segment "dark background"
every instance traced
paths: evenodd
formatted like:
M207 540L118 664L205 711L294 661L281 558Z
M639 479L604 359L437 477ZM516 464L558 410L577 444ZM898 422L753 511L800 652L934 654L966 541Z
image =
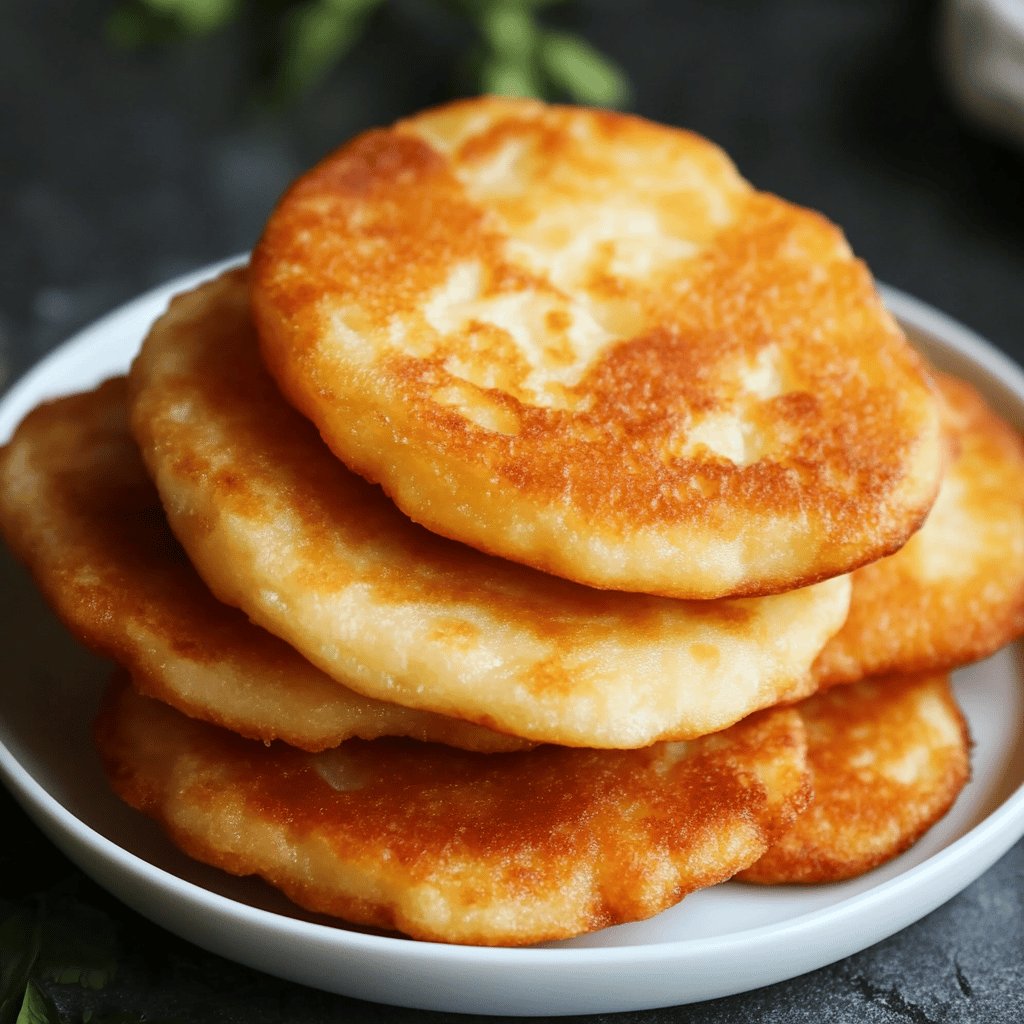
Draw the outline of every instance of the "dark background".
M456 94L461 86L451 58L466 40L458 20L432 18L432 4L407 0L375 19L365 40L324 85L284 112L259 104L268 42L242 26L168 48L123 52L109 45L102 30L111 3L5 1L0 18L0 388L87 322L156 283L251 246L277 196L292 177L352 133ZM959 120L944 92L939 71L935 4L894 0L709 0L698 2L596 0L552 9L549 20L581 31L629 70L635 90L631 109L656 119L696 129L723 145L754 184L821 210L840 224L879 277L962 320L1020 361L1024 356L1024 157ZM919 924L847 961L773 988L700 1006L622 1015L623 1022L816 1021L1020 1021L1024 1010L1024 844L1019 844L977 883ZM125 955L117 981L98 996L62 989L58 995L71 1020L85 1007L129 1009L159 1018L229 1021L440 1021L445 1016L395 1010L313 992L227 963L166 935L79 879L82 897L115 917ZM15 900L77 873L39 836L6 794L0 796L6 842L0 845L0 898Z

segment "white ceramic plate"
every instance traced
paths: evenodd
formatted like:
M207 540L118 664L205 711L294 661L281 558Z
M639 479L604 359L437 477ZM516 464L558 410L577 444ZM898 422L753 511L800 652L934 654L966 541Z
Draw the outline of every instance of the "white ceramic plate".
M89 726L110 666L81 652L46 611L21 571L6 558L0 565L0 633L7 662L0 697L0 774L42 831L89 875L147 917L203 947L284 978L360 998L428 1009L488 1014L575 1014L644 1009L718 997L774 983L848 956L910 924L967 886L1024 834L1024 659L1019 645L957 675L957 690L975 735L974 778L948 816L903 857L855 881L819 887L764 889L731 883L698 894L650 921L621 926L571 941L530 949L488 949L424 943L336 926L297 910L260 882L233 878L192 862L175 851L152 825L109 795L89 739ZM148 326L173 294L217 270L210 268L141 297L80 334L36 367L0 402L0 440L5 440L24 413L43 398L86 388L126 368ZM886 300L933 362L975 382L1005 416L1024 425L1024 373L965 328L908 297L889 290Z

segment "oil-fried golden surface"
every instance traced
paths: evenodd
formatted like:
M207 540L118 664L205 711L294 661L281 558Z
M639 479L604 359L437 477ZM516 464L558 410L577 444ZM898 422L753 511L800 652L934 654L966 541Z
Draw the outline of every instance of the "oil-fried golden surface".
M825 882L854 877L901 854L946 813L970 777L968 729L946 676L890 677L836 688L808 699L797 706L807 728L809 762L815 795L811 805L757 863L741 875L744 880L761 883Z
M236 874L258 874L307 908L424 939L459 943L520 945L564 937L657 913L699 888L724 880L755 860L805 805L809 795L800 714L791 710L768 710L714 737L629 751L599 751L550 747L496 756L405 740L351 741L334 750L311 755L278 744L268 748L190 719L123 687L110 693L96 727L97 743L113 788L124 800L160 821L174 842L192 856Z
M253 302L268 366L291 401L315 422L336 454L367 479L378 481L408 515L440 534L589 585L690 598L765 594L842 573L897 549L918 526L936 496L942 461L937 405L919 363L838 229L820 216L750 188L720 149L692 134L616 113L485 97L437 109L355 138L296 182L275 211L254 254Z
M939 378L945 428L953 455L937 500L923 528L897 554L855 571L849 616L842 630L826 645L814 668L823 686L881 674L946 670L985 657L1024 632L1024 441L1016 431L997 417L970 386L946 375Z
M248 308L245 274L238 270L174 300L167 314L155 325L131 371L133 430L168 513L170 524L214 594L285 640L325 671L368 696L468 719L522 737L574 746L635 747L661 739L684 739L719 730L756 709L811 693L810 665L847 614L848 578L769 598L697 603L590 589L490 556L435 535L406 519L378 489L345 468L322 443L312 426L285 403L260 363Z
M126 384L118 378L90 393L62 399L32 411L0 454L0 525L16 555L26 563L47 599L73 632L89 646L127 666L138 689L192 715L264 741L281 738L311 751L332 747L352 736L407 735L489 752L523 748L523 742L462 721L387 704L357 695L317 670L278 639L251 624L240 612L216 601L191 567L167 526L157 494L146 475L128 428Z

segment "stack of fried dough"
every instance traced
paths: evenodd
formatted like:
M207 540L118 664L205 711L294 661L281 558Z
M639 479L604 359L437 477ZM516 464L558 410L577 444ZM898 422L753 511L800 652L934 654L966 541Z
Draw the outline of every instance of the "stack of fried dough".
M520 946L654 915L695 890L737 876L751 883L812 883L852 877L898 855L948 810L969 777L969 736L946 674L1024 633L1024 445L967 384L933 374L911 348L837 228L820 216L752 189L718 148L695 135L618 114L492 98L459 102L357 137L297 181L273 213L251 262L174 299L148 336L127 377L35 409L0 454L0 526L68 627L120 665L96 724L97 746L115 792L160 823L186 853L237 874L259 874L307 909L433 941Z

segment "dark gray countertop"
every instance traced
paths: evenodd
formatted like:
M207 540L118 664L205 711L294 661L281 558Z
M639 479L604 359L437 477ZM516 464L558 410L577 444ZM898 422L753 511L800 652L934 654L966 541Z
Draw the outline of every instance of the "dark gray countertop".
M0 389L83 324L154 284L251 245L278 193L296 173L355 131L450 96L451 25L423 30L425 3L399 2L327 85L283 115L251 101L259 48L239 30L167 51L126 54L110 49L99 30L108 4L95 0L73 4L12 0L0 12L2 247L0 254ZM878 276L962 320L1020 361L1024 350L1024 158L958 122L936 75L933 4L884 0L786 0L782 2L602 2L552 14L583 29L630 70L637 90L633 110L657 119L694 128L723 144L754 183L819 209L841 224ZM846 961L769 989L695 1006L620 1015L631 1022L806 1021L1020 1021L1024 1016L1024 844L1019 843L977 882L915 926ZM447 1015L395 1010L318 993L228 963L169 936L120 906L87 882L47 844L5 794L0 803L7 841L0 846L0 900L15 900L71 876L83 897L115 918L125 955L116 981L100 994L61 988L58 997L74 1020L83 1007L144 1011L148 1017L226 1021L436 1021Z

